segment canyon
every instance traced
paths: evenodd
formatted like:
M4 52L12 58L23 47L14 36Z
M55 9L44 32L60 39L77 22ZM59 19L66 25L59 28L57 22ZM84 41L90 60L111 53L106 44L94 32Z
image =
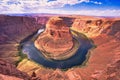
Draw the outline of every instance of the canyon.
M66 70L57 69L47 68L38 64L37 64L31 60L25 58L25 59L20 60L21 58L19 47L21 42L22 41L27 37L35 33L40 29L44 29L47 22L53 15L51 16L47 15L41 16L43 15L23 16L16 16L4 15L0 15L0 65L0 78L3 76L9 77L16 78L15 80L19 80L24 79L29 80L119 80L120 78L120 28L120 18L104 17L85 16L73 15L74 16L66 15L60 15L70 28L70 29L86 35L88 38L92 40L95 46L95 47L90 50L89 49L89 54L85 57L89 57L88 58L85 64L81 66L77 66L70 68ZM14 68L10 69L11 65L17 65L15 66L11 66ZM67 40L71 40L70 36ZM3 66L8 64L8 67ZM10 71L11 72L6 72L6 71ZM6 70L5 71L1 71L4 70ZM20 76L17 75L21 74L20 75ZM4 77L3 80L5 80Z

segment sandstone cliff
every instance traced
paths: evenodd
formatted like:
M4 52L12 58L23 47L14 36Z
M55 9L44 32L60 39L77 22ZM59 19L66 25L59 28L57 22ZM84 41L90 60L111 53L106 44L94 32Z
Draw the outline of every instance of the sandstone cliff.
M18 48L19 44L23 39L37 31L38 29L43 28L44 28L46 22L48 18L49 17L36 17L38 18L27 16L12 16L4 15L0 15L0 56L1 54L0 58L7 60L10 60L8 61L15 63L18 59L19 61L18 51L19 53Z
M120 23L119 19L111 18L98 18L94 19L90 18L91 19L87 19L81 18L83 19L79 18L76 18L73 23L72 28L73 29L80 32L85 34L89 37L93 37L98 36L101 34L116 35L118 35L120 30L120 26L119 28Z

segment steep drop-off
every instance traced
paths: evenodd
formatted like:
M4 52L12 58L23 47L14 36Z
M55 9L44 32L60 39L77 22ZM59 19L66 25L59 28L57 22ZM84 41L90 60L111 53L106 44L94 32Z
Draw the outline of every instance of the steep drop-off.
M19 44L23 39L37 31L38 29L43 28L44 28L44 24L45 24L48 18L49 17L39 17L35 18L28 16L29 17L21 16L14 16L0 15L0 58L2 58L9 61L15 63L18 59L19 61L18 51L19 53L18 48Z

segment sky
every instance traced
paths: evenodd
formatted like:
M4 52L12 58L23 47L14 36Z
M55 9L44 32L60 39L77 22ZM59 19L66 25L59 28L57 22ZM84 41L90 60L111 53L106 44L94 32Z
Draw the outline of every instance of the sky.
M60 14L69 14L84 15L101 16L119 16L120 18L120 1L118 0L0 0L0 14L12 14L17 13L15 14L30 13L43 13Z

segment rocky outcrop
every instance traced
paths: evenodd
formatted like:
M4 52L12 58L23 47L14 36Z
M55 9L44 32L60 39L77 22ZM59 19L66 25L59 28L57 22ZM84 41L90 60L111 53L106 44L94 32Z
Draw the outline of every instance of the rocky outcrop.
M36 39L38 40L35 40L35 47L37 47L40 51L45 52L46 52L45 57L46 55L46 54L50 56L50 57L55 59L55 58L60 56L63 55L68 55L69 53L66 54L66 52L70 51L72 49L73 45L73 38L71 33L69 27L68 28L65 22L64 22L62 18L56 17L52 17L54 18L49 18L51 19L47 22L45 31L39 35L40 36Z
M11 76L0 74L0 80L23 80L23 79L12 76Z
M107 69L105 74L106 74L107 77L106 80L119 80L120 78L120 60L118 60L113 63L114 64L109 65Z
M103 30L103 34L104 33L108 35L115 36L115 34L117 38L117 35L119 39L118 33L119 35L120 31L120 20L116 20L110 25L109 26L109 27Z
M9 77L10 79L10 75L12 80L12 76L14 80L14 77L19 78L21 78L17 80L19 80L23 79L26 80L30 80L30 78L27 74L16 69L17 68L13 65L4 60L0 59L0 72L1 76L0 77L4 77L3 76L8 75L8 79ZM6 79L7 76L5 77ZM4 78L2 79L4 80ZM7 78L6 80L8 80Z
M56 17L51 18L48 22L47 21L45 32L43 32L51 36L54 40L57 40L62 39L60 40L65 39L66 40L67 38L67 41L72 41L72 34L70 33L70 29L69 28L66 24L66 22L64 22L62 18Z
M94 37L104 33L104 31L105 33L107 29L108 31L108 29L113 27L114 25L114 29L116 24L117 25L120 23L116 20L107 18L99 18L93 19L91 18L86 20L85 18L85 20L80 18L76 18L78 19L75 19L73 23L72 28L73 29L77 31L85 34L89 37ZM116 26L117 27L119 26Z

